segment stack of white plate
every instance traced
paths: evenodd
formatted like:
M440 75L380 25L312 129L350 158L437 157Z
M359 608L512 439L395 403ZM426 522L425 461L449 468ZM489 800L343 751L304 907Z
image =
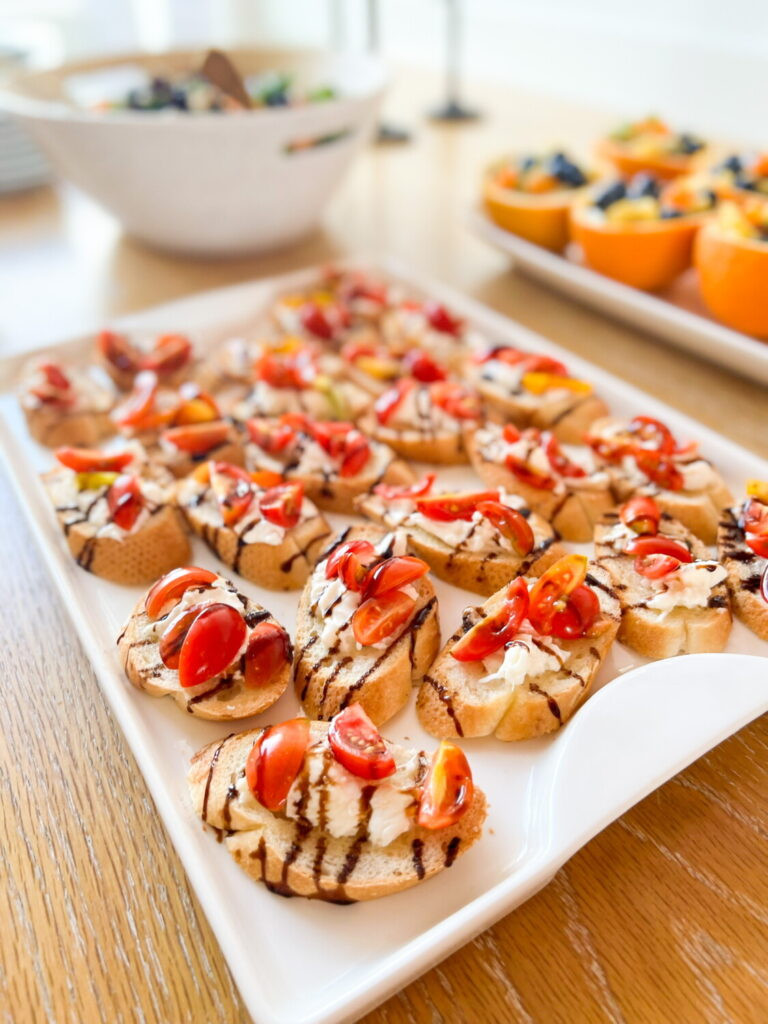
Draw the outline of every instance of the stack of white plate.
M0 194L34 187L48 182L52 175L51 168L25 131L7 114L0 112ZM0 47L0 75L16 69L23 64L24 54L16 49Z

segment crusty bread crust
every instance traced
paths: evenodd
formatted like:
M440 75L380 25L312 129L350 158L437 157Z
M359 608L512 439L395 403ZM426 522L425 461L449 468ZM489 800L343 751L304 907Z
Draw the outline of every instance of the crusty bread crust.
M120 660L127 677L134 686L156 697L171 696L182 710L196 717L216 721L238 720L258 714L272 706L284 694L292 675L292 665L288 662L267 686L247 689L235 663L215 678L215 686L209 682L201 686L185 688L180 685L177 671L167 668L159 656L158 642L144 639L143 630L148 621L144 608L146 594L136 604L126 625L117 642ZM258 618L259 622L279 623L257 603L246 598L244 612ZM231 676L231 684L224 684Z
M634 571L632 556L616 554L611 546L603 542L603 537L619 521L616 512L607 514L595 529L595 554L597 562L606 570L619 597L623 609L618 639L645 657L659 659L684 654L718 652L723 650L730 635L732 620L726 584L722 582L712 589L713 606L698 608L677 608L665 614L643 606L655 593L652 583ZM688 545L695 559L710 559L710 552L700 540L675 519L664 512L659 527L659 533Z
M413 429L397 430L380 424L374 414L368 414L359 420L360 429L376 440L386 444L404 458L422 462L441 464L466 464L468 460L461 431L449 432L444 431L424 432Z
M465 430L465 443L473 467L480 477L492 487L503 487L506 491L520 495L528 506L551 523L563 539L578 542L591 541L594 525L601 516L615 504L610 489L588 489L584 488L569 490L562 494L556 494L551 491L533 487L523 482L504 465L487 461L480 452L476 440L476 429Z
M77 411L73 412L43 405L32 409L23 407L29 432L37 442L48 447L72 446L79 447L96 447L99 442L115 433L115 426L108 411L98 412Z
M764 601L760 593L761 579L768 570L768 559L758 557L746 544L744 531L738 524L740 508L724 508L721 515L717 541L719 558L728 573L727 582L733 608L738 617L761 639L768 640L768 603Z
M472 804L456 825L435 832L416 826L383 848L357 837L337 839L314 828L308 831L294 821L263 810L263 823L243 822L238 816L237 800L232 800L230 787L243 771L249 751L262 730L251 730L210 744L194 755L188 776L191 798L197 816L224 835L224 844L235 860L254 880L263 881L270 890L284 896L301 896L340 903L374 899L401 891L446 869L480 837L487 807L484 794L476 786Z
M458 587L488 596L499 590L515 576L525 574L537 576L567 552L552 532L544 542L539 544L524 558L520 558L510 551L495 550L488 553L464 550L458 551L427 532L403 523L399 528L407 532L409 551L427 561L436 576ZM355 502L355 509L385 528L394 528L396 524L388 523L385 516L380 514L376 503L371 502L370 495L364 495Z
M310 578L301 597L297 614L295 684L296 694L308 716L314 719L328 720L354 700L360 703L375 724L380 725L395 715L409 700L412 686L420 681L439 649L440 633L436 595L430 579L423 577L413 585L418 592L416 608L411 623L399 637L384 650L345 657L321 648L316 619L311 610ZM370 526L360 526L343 531L320 557L324 558L342 540L367 539L376 544L384 535L383 531Z
M619 626L619 603L606 572L598 565L590 565L588 580L597 594L603 614L594 635L574 640L554 640L556 646L570 653L566 668L527 678L511 692L480 681L486 673L482 662L458 662L450 653L452 647L484 614L497 610L505 598L506 588L494 595L480 608L467 609L460 628L450 638L425 677L417 696L417 713L422 726L432 735L440 738L496 735L499 740L509 741L533 738L558 729L569 719L588 694L601 663L614 640Z

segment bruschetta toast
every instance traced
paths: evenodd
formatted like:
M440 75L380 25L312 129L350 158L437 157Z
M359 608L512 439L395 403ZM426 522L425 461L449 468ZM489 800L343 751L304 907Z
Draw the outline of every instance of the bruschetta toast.
M468 452L474 469L486 484L520 495L531 509L550 522L558 533L567 541L585 542L591 539L594 526L604 512L614 506L610 477L587 446L561 447L553 433L532 428L519 429L512 424L504 425L488 422L477 430L467 429L465 437Z
M723 650L730 634L732 620L724 567L711 558L708 548L693 534L667 513L662 512L657 503L649 496L637 496L615 511L606 513L595 529L595 558L608 574L621 603L622 615L618 639L645 657L657 659L688 653L718 652Z
M145 582L182 563L189 557L189 545L183 519L174 503L173 482L169 475L143 459L137 446L120 452L108 453L93 449L63 448L56 451L59 466L43 475L42 479L72 555L81 567L94 574L118 583L133 584Z
M269 589L290 590L303 586L319 554L332 531L313 503L303 495L303 484L286 482L282 477L269 471L250 473L243 468L219 461L210 461L202 464L176 486L176 499L190 527L227 566L245 578Z
M144 371L154 372L163 386L176 387L192 375L194 364L194 355L192 343L186 336L178 334L163 334L154 338L130 339L126 336L106 329L100 333L97 339L97 351L104 367L120 390L127 391L131 390L138 374Z
M330 421L316 421L302 415L287 415L276 419L252 419L246 425L245 462L249 470L278 472L290 481L301 483L307 496L322 509L348 514L353 511L353 499L382 482L405 486L414 479L413 470L386 445L368 437L350 423Z
M377 726L387 721L408 702L412 686L419 682L439 649L439 625L435 590L426 575L429 567L422 559L406 556L406 535L399 531L386 534L374 527L365 526L345 528L323 552L302 594L297 615L295 683L296 693L309 718L327 720L351 704L358 701Z
M272 706L286 690L292 674L292 647L287 633L265 609L238 591L233 583L211 571L196 567L181 567L160 578L138 602L117 641L120 660L130 683L156 697L169 696L185 711L197 717L219 721L237 720L255 715Z
M551 525L528 508L522 498L501 489L444 493L434 491L435 474L429 474L415 484L405 488L381 484L355 501L356 509L385 528L404 530L407 534L409 551L427 562L435 575L457 586L488 596L496 592L518 574L538 575L565 553Z
M406 458L440 464L460 464L468 461L464 440L464 427L479 422L481 411L478 395L456 381L440 380L429 383L423 383L411 377L401 379L377 398L371 412L360 418L359 425L368 434Z
M391 303L380 319L379 329L382 340L389 346L400 351L415 348L423 350L439 362L458 371L468 348L475 347L476 341L468 324L441 303L431 299L419 300L409 298Z
M234 859L250 876L281 896L302 896L341 904L382 897L408 888L451 866L480 836L486 813L485 796L474 784L467 759L459 747L444 741L430 758L425 752L406 749L383 739L358 704L352 704L328 723L298 719L234 735L211 743L193 757L188 778L195 813L216 830Z
M727 571L727 581L733 608L739 618L761 639L768 640L768 481L750 480L747 485L747 497L741 504L723 510L718 531L718 551L720 560Z
M28 366L20 383L19 400L31 436L41 444L51 447L70 446L92 447L116 432L110 415L115 398L111 390L101 384L88 373L44 359Z
M519 577L485 602L481 608L466 608L460 628L454 633L425 676L417 697L417 712L422 726L436 737L475 737L493 735L504 741L529 739L559 729L583 702L619 628L620 604L606 572L580 555L566 555L537 579Z
M561 443L582 444L585 432L595 420L608 415L608 408L589 383L571 376L563 363L549 356L524 352L514 347L495 345L469 355L465 364L466 379L480 394L489 417L504 423L511 420L518 428L536 427L542 430L550 430Z
M709 461L698 455L696 443L680 446L665 424L649 416L638 416L627 422L608 417L593 423L587 435L587 441L611 473L612 486L617 502L623 502L636 493L653 497L661 508L679 521L708 545L715 544L720 510L731 503L732 497L721 476Z

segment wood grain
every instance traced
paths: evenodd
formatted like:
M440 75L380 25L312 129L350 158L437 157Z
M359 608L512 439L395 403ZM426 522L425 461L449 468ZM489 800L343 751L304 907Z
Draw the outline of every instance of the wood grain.
M134 762L112 719L5 479L1 479L0 557L5 568L0 730L0 1022L14 1024L156 1021L172 1024L240 1023L249 1020ZM768 1004L768 881L766 877L768 726L765 718L746 728L637 806L575 856L546 890L364 1019L367 1024L512 1024L755 1022L764 1021ZM346 251L387 249L467 291L759 452L768 455L764 389L663 346L640 332L614 324L508 271L506 260L467 235L463 220L484 160L524 139L536 146L566 137L582 144L605 123L595 113L517 93L479 93L477 99L491 116L477 126L439 129L420 124L414 146L370 151L360 160L330 208L325 230L288 254L217 263L173 259L123 239L111 220L67 186L6 200L0 208L0 277L10 299L1 303L6 347L18 348L99 324L103 318L204 288L282 271ZM410 74L395 95L392 114L412 121L438 87Z

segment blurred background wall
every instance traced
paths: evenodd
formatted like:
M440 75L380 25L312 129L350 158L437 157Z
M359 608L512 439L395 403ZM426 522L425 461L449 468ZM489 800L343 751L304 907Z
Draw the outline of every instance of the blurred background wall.
M768 0L645 0L641 3L612 0L462 0L466 75L520 86L533 93L561 95L597 106L621 116L657 112L686 127L736 141L765 144L765 137L750 138L765 122L764 82L768 68ZM175 45L247 43L358 48L364 45L367 0L0 0L0 40L31 48L36 63L50 63L63 58L139 48L159 50ZM393 61L437 68L442 60L446 0L379 0L383 53Z

